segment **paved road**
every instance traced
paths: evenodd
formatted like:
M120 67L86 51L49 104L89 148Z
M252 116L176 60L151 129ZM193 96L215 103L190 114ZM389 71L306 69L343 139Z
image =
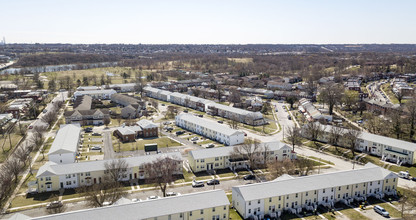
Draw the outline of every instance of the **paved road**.
M106 132L103 132L103 136L104 146L103 145L104 151L104 159L110 159L115 158L115 154L112 142L112 137L111 139L112 132L108 131L104 131Z

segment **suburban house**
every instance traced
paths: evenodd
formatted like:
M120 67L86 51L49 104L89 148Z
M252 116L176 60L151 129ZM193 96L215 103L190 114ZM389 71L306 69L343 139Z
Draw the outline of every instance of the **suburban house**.
M363 101L366 107L366 110L370 112L373 112L379 114L383 114L383 115L391 112L395 112L399 111L400 107L400 104L393 104L379 101L375 99L364 98Z
M7 113L11 113L13 116L13 118L20 118L22 114L26 112L28 109L33 103L33 99L29 98L24 98L26 99L15 99L11 102L6 110Z
M247 159L242 155L238 155L234 154L234 147L217 147L219 148L202 149L189 151L188 156L188 160L190 168L195 172L208 171L213 170L224 169L228 169L233 170L250 168ZM258 152L256 152L256 161L260 164L264 163L265 157L268 162L276 160L292 159L296 159L296 153L292 151L292 148L286 144L278 141L262 143L261 142Z
M114 205L98 208L94 208L39 217L33 219L56 220L90 219L113 219L134 220L138 219L145 220L153 220L157 219L164 220L200 220L204 219L209 220L229 220L229 201L224 190L211 190L200 192L187 194L179 196L168 197L137 202L129 202L126 204Z
M110 117L109 114L109 110L107 109L95 109L93 110L80 110L66 111L64 114L66 124L71 124L78 123L82 126L89 125L104 125L104 119Z
M109 90L94 90L78 91L74 92L73 96L74 96L75 99L79 96L89 95L90 96L94 99L111 99L111 97L112 95L117 93L116 91L112 89L107 89Z
M103 86L105 85L101 86L104 87L108 89L113 89L119 93L121 93L134 92L136 87L136 83L127 83L125 84L111 84L107 86L108 85Z
M387 195L396 195L398 176L394 173L370 163L368 163L363 168L359 169L322 174L299 177L293 177L286 175L280 177L273 181L232 187L232 205L244 219L253 218L263 219L266 214L272 217L279 217L284 210L294 214L299 213L304 209L312 211L316 209L319 204L328 207L333 207L334 203L341 202L345 204L349 204L353 201L365 201L367 197L372 196L380 199Z
M299 100L299 104L298 108L301 113L303 113L308 121L315 121L320 119L324 119L328 121L332 121L332 116L330 115L325 115L321 113L321 111L316 108L308 99L303 98Z
M104 178L106 171L105 165L114 159L110 159L108 160L99 160L86 162L74 163L59 164L49 161L39 168L36 177L36 191L39 192L57 191L62 188L66 189L95 184L97 183L101 183ZM123 158L126 162L128 166L125 177L124 175L121 181L136 181L139 179L145 179L147 176L145 164L155 161L162 158L170 158L177 161L177 168L175 174L181 175L183 170L182 163L183 163L181 155L179 152L170 152L172 153L156 154L133 157Z
M136 121L136 125L132 126L123 126L116 129L113 133L113 135L117 137L123 142L133 142L138 138L143 138L158 137L158 126L149 120L144 119L137 122Z
M76 158L80 141L81 128L79 124L62 124L60 128L57 133L50 149L48 153L48 160L57 164L63 164L74 163L76 160Z
M79 86L81 87L77 87L77 91L89 91L96 90L100 90L100 87L96 86Z
M408 164L412 165L416 163L416 143L409 142L397 139L374 134L366 132L361 132L360 136L357 138L356 149L360 151L380 157L383 160L389 161L395 163L399 165L404 164ZM332 127L331 125L321 125L323 131L321 135L318 137L318 141L327 142L329 140ZM338 141L340 146L345 146L345 142L342 138ZM340 133L347 133L348 129L342 129ZM305 131L302 131L303 135L306 136Z
M293 85L289 83L280 82L274 81L268 81L267 84L267 89L270 89L275 90L273 89L284 90L288 91L292 90Z
M181 113L175 117L175 121L176 125L183 128L211 139L230 146L243 143L244 141L244 133L240 131L232 129L227 126L216 123L209 120L203 119L192 115L187 113Z
M121 109L121 117L124 118L129 118L131 119L139 117L142 115L142 109L143 111L146 107L144 102L140 100L133 97L122 94L115 94L111 96L111 101L125 107Z

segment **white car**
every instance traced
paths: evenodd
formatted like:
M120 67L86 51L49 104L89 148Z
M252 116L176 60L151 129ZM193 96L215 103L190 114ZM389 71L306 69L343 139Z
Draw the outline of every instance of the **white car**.
M197 137L194 137L190 140L192 141L196 141L200 138Z
M176 196L180 196L181 194L180 193L172 192L167 192L166 195L167 197Z
M380 206L376 205L375 207L374 205L374 211L383 216L384 217L389 217L389 212L388 212L383 208Z
M158 196L150 196L146 198L148 199L146 200L152 200L161 198Z
M130 201L135 202L139 202L143 200L135 198L134 198Z
M203 181L193 181L192 183L192 187L203 187L205 185Z

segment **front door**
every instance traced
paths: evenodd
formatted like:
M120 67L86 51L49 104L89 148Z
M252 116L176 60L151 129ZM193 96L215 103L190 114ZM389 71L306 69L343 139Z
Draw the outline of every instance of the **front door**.
M137 179L137 173L134 173L134 178Z
M130 176L130 179L132 179L132 174L128 175Z
M60 187L63 188L64 188L64 186L63 182L60 182Z
M96 182L96 178L94 178L94 184L96 184L97 180Z

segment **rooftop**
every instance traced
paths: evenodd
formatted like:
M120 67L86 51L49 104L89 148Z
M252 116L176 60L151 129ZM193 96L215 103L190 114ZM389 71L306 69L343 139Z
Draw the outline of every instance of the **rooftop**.
M227 126L216 123L210 120L205 119L194 116L192 114L186 113L182 113L177 116L175 116L179 119L181 119L189 122L206 128L210 130L216 131L222 134L230 136L236 134L243 134L243 132L230 128Z
M78 143L81 130L81 128L79 124L63 124L65 125L61 125L60 129L59 129L50 149L48 155L52 154L71 153L76 153L77 151Z

